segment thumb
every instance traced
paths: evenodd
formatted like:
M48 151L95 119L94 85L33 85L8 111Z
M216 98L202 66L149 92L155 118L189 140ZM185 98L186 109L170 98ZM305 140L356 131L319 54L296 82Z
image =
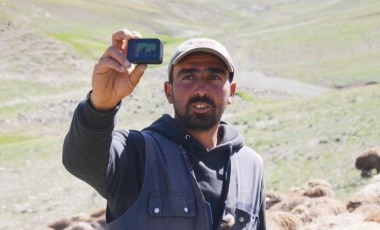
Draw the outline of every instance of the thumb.
M130 78L130 83L135 86L138 84L145 71L147 68L147 64L137 64L133 70L130 74L129 76Z

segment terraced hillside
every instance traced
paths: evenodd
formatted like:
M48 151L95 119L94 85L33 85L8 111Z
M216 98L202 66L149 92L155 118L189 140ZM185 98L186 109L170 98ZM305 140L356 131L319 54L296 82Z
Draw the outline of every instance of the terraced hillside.
M197 36L214 37L226 44L237 66L236 80L239 88L235 103L228 109L225 119L234 124L244 133L246 143L258 151L265 160L267 189L284 192L313 178L327 179L340 199L344 200L367 183L354 168L354 159L362 151L371 146L380 144L380 124L378 117L380 110L380 64L380 2L375 0L336 0L302 1L291 0L221 1L122 1L50 0L0 0L0 214L0 229L40 229L52 220L80 212L93 212L106 204L95 191L66 172L61 165L61 146L74 109L90 89L92 67L109 43L111 32L124 27L142 32L145 37L161 37L165 42L165 60L162 66L151 66L133 95L124 102L129 106L123 107L118 116L118 128L141 129L163 113L173 113L162 92L163 83L166 79L166 63L175 46L186 38Z

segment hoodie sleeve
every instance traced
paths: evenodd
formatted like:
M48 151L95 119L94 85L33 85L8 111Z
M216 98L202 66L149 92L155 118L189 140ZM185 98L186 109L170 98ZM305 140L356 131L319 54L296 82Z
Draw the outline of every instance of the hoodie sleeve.
M113 219L119 216L123 213L134 203L138 196L141 189L144 178L145 166L145 141L141 132L132 130L128 131L120 130L114 130L115 126L115 117L120 107L120 104L112 111L103 112L95 110L91 105L88 96L87 100L80 102L75 111L70 128L64 140L62 161L66 169L75 176L89 184L103 196L107 200L109 211L109 219Z
M83 101L79 104L74 112L72 122L63 144L63 163L67 170L75 176L85 181L93 187L104 197L106 197L107 183L106 177L108 165L116 165L116 158L110 156L110 147L111 147L114 125L115 116L120 106L117 106L113 111L101 112L96 110L91 106L88 97L87 100Z

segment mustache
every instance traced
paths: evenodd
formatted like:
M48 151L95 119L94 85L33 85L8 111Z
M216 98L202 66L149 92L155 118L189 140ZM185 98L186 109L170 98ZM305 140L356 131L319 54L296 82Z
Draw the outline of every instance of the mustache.
M199 97L201 96L195 96L191 98L190 98L188 102L187 103L187 107L194 103L203 102L201 103L206 103L212 106L213 107L215 107L215 103L214 100L213 100L207 96Z

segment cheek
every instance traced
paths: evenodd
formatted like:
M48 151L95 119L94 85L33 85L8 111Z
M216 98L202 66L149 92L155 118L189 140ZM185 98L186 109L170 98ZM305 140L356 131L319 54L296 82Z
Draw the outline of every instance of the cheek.
M223 91L223 97L224 99L229 101L231 98L231 92L229 88L228 87L224 87L222 91Z
M183 90L179 88L174 89L171 93L171 103L176 105L177 106L183 104L185 104L185 98L183 94Z
M172 92L172 96L180 100L185 100L190 91L191 91L190 88L183 84L176 84L178 85L174 85L173 88Z

